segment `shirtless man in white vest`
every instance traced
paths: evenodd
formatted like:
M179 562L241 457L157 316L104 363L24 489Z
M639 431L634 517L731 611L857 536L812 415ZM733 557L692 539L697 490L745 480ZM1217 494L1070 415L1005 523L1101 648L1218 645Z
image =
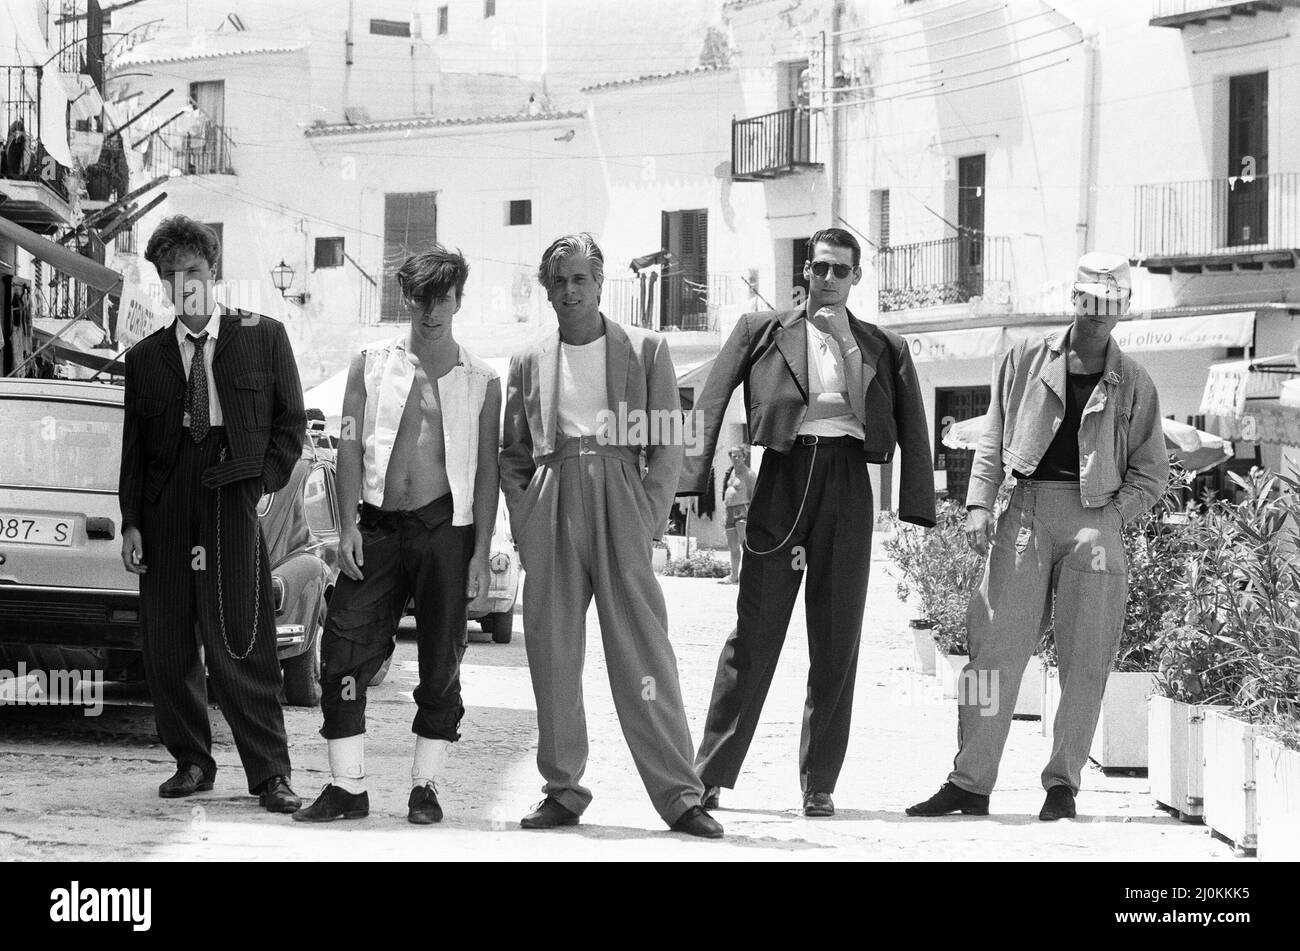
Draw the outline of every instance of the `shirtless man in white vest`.
M408 819L415 824L434 824L443 818L436 787L464 710L460 697L459 666L467 640L466 610L480 607L489 590L489 552L499 493L497 454L501 400L499 375L458 345L452 334L452 318L459 309L469 267L461 256L437 246L408 259L396 275L411 319L409 333L364 347L352 360L344 402L338 466L339 555L341 574L329 605L321 647L322 734L327 740L331 780L313 804L295 814L297 821L318 822L366 817L369 811L364 765L366 687L394 649L394 638L408 598L414 597L420 675L412 730L416 736Z

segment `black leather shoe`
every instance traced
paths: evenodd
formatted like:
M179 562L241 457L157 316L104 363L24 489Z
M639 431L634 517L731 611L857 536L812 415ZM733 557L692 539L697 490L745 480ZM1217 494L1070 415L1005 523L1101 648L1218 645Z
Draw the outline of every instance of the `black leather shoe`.
M341 788L332 784L327 784L315 801L308 806L295 812L292 817L295 821L308 822L326 822L338 819L359 819L367 817L369 813L368 792L364 791L358 794L352 794Z
M294 793L284 776L273 776L262 784L259 788L259 804L268 811L279 813L296 813L302 807L302 800Z
M414 824L432 824L440 822L443 817L443 811L438 801L436 786L429 784L423 784L413 788L408 801L408 821Z
M831 817L836 813L831 794L826 792L806 791L803 797L803 810L806 817Z
M547 829L563 826L576 826L579 822L579 815L565 807L552 797L548 796L529 814L522 819L520 825L527 829Z
M1039 819L1043 821L1053 821L1065 818L1076 818L1075 794L1067 787L1063 785L1057 785L1050 788L1047 792L1044 804L1039 814Z
M701 807L707 811L714 810L720 808L720 787L714 786L705 786L703 792L701 803Z
M683 813L671 827L672 831L704 838L721 838L724 834L723 827L700 806L693 806Z
M908 816L919 817L937 817L959 812L965 815L988 816L989 796L972 793L946 782L936 794L924 802L908 807L905 811Z
M205 773L197 764L179 764L175 774L159 786L159 796L163 798L179 798L189 796L196 792L212 790L214 784L215 772Z

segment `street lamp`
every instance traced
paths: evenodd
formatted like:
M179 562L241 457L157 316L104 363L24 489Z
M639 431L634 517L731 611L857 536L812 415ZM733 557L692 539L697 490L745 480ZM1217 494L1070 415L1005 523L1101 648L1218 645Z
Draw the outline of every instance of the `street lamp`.
M290 294L286 293L291 285L295 271L282 260L277 267L272 269L271 273L274 286L281 294L283 299L291 301L301 306L309 299L309 295L306 291L296 294Z

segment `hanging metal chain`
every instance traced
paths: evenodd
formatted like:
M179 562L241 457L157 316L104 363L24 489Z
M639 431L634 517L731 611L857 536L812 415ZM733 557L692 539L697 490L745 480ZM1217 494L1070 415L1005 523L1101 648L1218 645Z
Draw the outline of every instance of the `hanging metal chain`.
M260 614L260 522L255 521L254 546L255 595L251 639L247 650L242 654L236 654L231 648L227 637L224 610L222 559L222 507L221 500L224 487L218 487L216 508L217 530L216 558L219 629L223 643L228 654L233 660L242 661L250 655L256 644ZM227 450L224 445L220 451L219 462L226 461Z

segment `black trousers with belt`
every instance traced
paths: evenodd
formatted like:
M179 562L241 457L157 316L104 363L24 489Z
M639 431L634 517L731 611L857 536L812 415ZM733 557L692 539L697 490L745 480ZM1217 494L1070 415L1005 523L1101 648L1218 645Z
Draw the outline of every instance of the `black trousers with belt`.
M733 788L755 731L786 634L800 584L807 574L805 600L810 666L798 765L804 791L833 792L846 753L870 563L873 505L868 469L860 441L840 438L810 446L799 440L788 455L766 449L748 514L747 542L739 582L736 629L728 636L721 655L696 766L704 785Z
M195 764L207 772L214 771L204 666L234 738L251 792L273 775L291 776L282 708L277 697L283 680L277 653L273 593L269 563L256 512L261 487L250 479L211 490L200 484L203 471L218 461L226 441L224 427L213 427L201 443L195 445L187 429L179 444L176 464L156 503L146 503L140 515L145 573L140 579L143 660L160 739L179 764ZM257 604L256 638L253 642L255 600Z
M393 650L398 627L408 599L413 597L417 632L419 683L412 695L417 706L411 729L420 737L458 741L458 727L464 713L459 680L460 663L467 644L467 577L475 539L474 525L455 526L453 497L448 493L416 510L382 510L364 503L358 525L362 538L364 580L358 582L341 573L329 604L322 642L322 736L331 740L365 733L366 688Z

